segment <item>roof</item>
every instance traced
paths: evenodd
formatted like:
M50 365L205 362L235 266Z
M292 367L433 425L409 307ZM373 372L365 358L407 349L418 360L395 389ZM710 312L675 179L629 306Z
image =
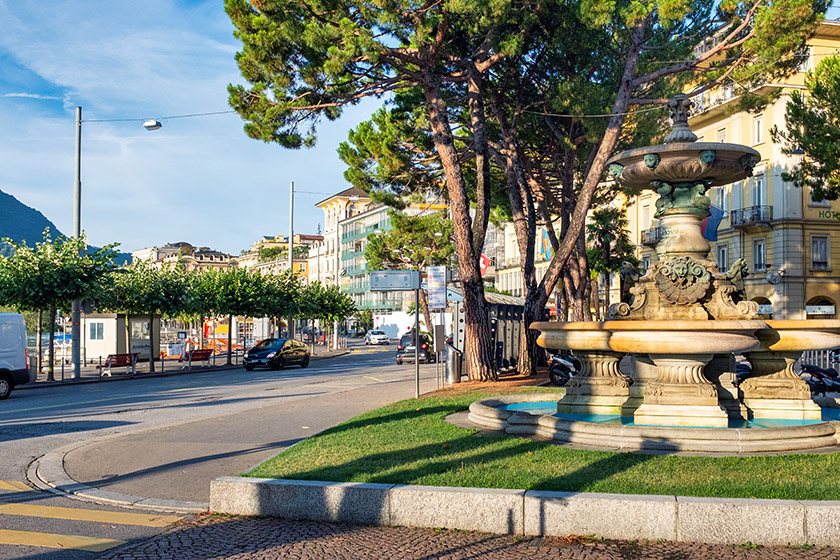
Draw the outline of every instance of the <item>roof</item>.
M350 187L350 188L335 194L315 204L316 207L332 199L337 198L348 198L352 197L357 196L361 198L370 198L368 194L364 191L356 187Z

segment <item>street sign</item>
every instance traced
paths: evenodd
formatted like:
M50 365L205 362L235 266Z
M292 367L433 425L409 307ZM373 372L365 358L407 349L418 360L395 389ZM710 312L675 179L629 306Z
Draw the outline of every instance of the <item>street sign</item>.
M420 288L420 272L415 270L395 270L391 271L372 271L370 274L370 291L405 291L416 290Z
M447 307L446 266L431 266L427 268L427 287L428 307L431 309L442 309Z

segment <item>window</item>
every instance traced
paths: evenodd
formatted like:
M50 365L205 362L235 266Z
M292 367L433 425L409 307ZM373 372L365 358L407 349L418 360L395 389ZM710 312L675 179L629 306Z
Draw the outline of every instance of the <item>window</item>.
M104 340L104 323L100 322L89 323L89 340Z
M728 269L728 245L726 244L716 246L716 259L717 265L721 273L726 273Z
M826 235L811 235L811 267L815 270L829 270L829 262L828 258L829 252L829 237Z
M722 128L717 130L716 137L716 141L721 143L726 142L726 128Z
M754 270L757 272L764 272L766 269L766 262L765 239L758 239L753 241L753 260Z
M714 205L721 210L725 212L729 211L728 198L728 187L722 186L715 188L714 197L715 202Z
M763 115L758 115L753 118L753 144L760 144L764 142Z
M814 207L831 207L831 201L826 199L819 201L815 201L813 198L813 193L812 191L809 197L809 206Z
M643 205L641 211L641 229L649 229L651 226L650 205Z
M641 260L640 266L643 274L646 273L650 266L650 256L643 256Z
M765 176L763 172L755 174L753 178L752 193L752 206L763 206L767 204L765 182Z

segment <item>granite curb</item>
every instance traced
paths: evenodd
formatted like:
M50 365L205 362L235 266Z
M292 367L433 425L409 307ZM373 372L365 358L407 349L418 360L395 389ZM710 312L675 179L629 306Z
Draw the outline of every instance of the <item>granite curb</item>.
M583 534L609 539L640 539L725 544L840 546L840 502L667 496L419 486L235 477L221 477L211 482L210 511L222 514L277 517L296 520L341 521L380 526L429 527L512 535L558 537Z

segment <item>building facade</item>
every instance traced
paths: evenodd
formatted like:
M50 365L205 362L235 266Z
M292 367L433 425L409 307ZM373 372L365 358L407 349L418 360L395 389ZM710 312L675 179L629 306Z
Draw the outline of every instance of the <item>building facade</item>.
M781 89L781 96L759 113L731 112L736 92L728 86L707 92L696 103L690 125L700 141L738 143L752 147L760 153L760 160L754 168L752 177L734 184L711 189L708 193L713 206L722 211L722 219L718 227L716 240L711 240L711 257L725 273L739 258L745 261L748 273L745 284L748 299L758 303L762 317L779 319L836 318L840 295L840 202L814 201L808 189L800 189L782 179L782 174L796 165L800 156L785 156L781 146L772 142L769 131L775 126L784 129L785 107L792 91L804 89L804 76L824 57L840 50L840 23L831 21L821 24L802 56L801 70L781 83L768 84L765 89ZM639 249L639 258L644 269L656 259L654 247L664 233L655 217L657 194L646 191L628 204L628 218L633 239Z

